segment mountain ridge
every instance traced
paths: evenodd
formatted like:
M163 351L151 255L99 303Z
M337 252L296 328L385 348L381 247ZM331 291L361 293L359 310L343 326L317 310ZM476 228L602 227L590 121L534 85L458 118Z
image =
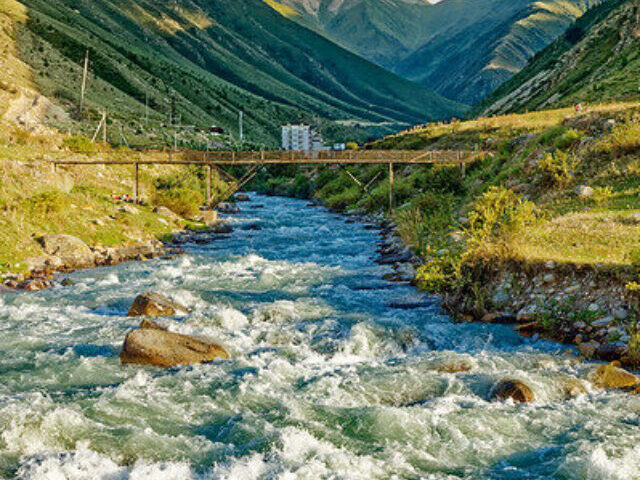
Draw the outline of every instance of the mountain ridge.
M586 102L590 103L635 98L640 91L637 80L640 76L640 2L636 0L611 0L591 10L573 24L566 33L545 49L538 53L522 71L500 87L477 106L476 113L486 115L565 106L575 103Z

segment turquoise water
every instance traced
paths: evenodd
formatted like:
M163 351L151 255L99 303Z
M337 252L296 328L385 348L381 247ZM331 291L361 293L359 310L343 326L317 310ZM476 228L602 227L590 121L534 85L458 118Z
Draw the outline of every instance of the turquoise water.
M256 197L234 219L235 233L205 245L188 245L186 256L73 273L74 286L35 293L13 293L0 296L0 478L41 479L507 479L640 479L640 397L595 390L586 378L594 367L562 354L566 347L540 340L522 339L507 326L453 323L440 309L437 300L408 286L393 285L380 279L389 269L374 263L377 234L338 216L291 199ZM120 365L118 355L124 335L140 322L125 315L135 295L148 290L163 292L194 309L192 314L164 321L173 331L208 336L223 343L233 356L231 361L166 370ZM487 401L493 382L505 377L522 379L533 388L537 400L528 406ZM568 401L563 390L571 378L584 384L586 393ZM463 361L474 368L462 373L440 373L442 365ZM401 303L423 305L411 311L390 306Z

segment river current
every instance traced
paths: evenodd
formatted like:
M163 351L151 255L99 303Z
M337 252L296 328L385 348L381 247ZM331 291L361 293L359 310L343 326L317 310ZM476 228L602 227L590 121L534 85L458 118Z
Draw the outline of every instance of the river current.
M388 283L381 278L391 268L375 264L377 233L299 200L254 196L232 220L236 232L203 245L187 245L185 256L76 272L68 276L76 285L34 293L0 294L0 478L137 480L142 479L438 479L640 479L640 397L594 389L586 379L594 367L564 353L567 347L543 340L521 338L510 326L454 323L442 311L436 299L409 286ZM127 309L136 295L149 290L159 291L189 306L193 313L161 321L173 331L210 337L225 344L232 360L166 370L120 365L118 354L126 332L139 325L139 319L127 318ZM489 402L490 387L501 378L519 378L532 387L536 401L525 405ZM581 382L587 391L569 400L565 395L567 382ZM451 365L465 365L469 370L450 374Z

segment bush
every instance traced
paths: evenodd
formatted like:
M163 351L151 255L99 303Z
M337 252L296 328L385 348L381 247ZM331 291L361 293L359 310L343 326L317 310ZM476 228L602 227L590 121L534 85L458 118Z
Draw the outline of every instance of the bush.
M492 187L475 201L469 214L469 223L465 230L469 241L479 243L488 240L497 239L535 222L537 210L534 204L512 191L503 187Z
M558 148L554 153L546 153L538 162L537 168L542 177L543 184L550 186L565 186L569 184L573 177L573 172L576 162L574 156Z
M67 148L76 153L94 153L96 150L96 145L89 139L85 137L79 136L74 136L63 139L63 146Z
M154 197L154 203L159 206L164 206L176 213L186 218L193 218L200 212L200 206L204 203L204 198L202 194L195 190L187 188L177 188L164 191L158 191Z
M71 203L68 195L58 190L51 190L36 194L27 199L27 205L32 212L44 216L61 213L67 211Z
M576 146L580 142L582 138L582 134L578 131L574 129L568 129L562 136L555 141L555 146L560 149L568 149Z
M607 186L603 187L594 187L594 192L591 198L595 203L600 204L608 202L613 196L613 191L611 187Z
M631 123L629 124L619 125L614 128L609 136L605 139L596 147L596 151L613 154L615 156L621 156L626 154L633 153L640 150L640 123Z

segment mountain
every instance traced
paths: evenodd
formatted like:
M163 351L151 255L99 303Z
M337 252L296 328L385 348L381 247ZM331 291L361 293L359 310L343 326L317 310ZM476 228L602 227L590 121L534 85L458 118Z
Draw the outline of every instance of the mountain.
M610 0L585 14L555 42L535 56L525 69L499 88L479 105L478 113L488 114L529 110L570 105L579 102L598 102L636 98L640 91L640 0Z
M531 57L558 37L577 18L602 0L445 0L435 3L419 0L264 0L282 14L323 34L360 55L409 79L419 82L444 96L466 104L474 104L523 68Z
M138 130L148 96L152 119L167 119L169 112L184 123L205 126L214 123L235 131L238 110L244 110L246 131L251 140L275 144L279 135L277 125L293 120L312 120L384 125L410 124L460 114L461 106L377 66L344 49L322 36L282 16L260 0L173 0L165 2L146 0L25 0L26 18L18 32L17 41L21 59L32 67L35 83L43 94L73 108L77 108L85 51L89 51L91 70L87 101L91 113L107 107L111 118L125 127L135 124Z

